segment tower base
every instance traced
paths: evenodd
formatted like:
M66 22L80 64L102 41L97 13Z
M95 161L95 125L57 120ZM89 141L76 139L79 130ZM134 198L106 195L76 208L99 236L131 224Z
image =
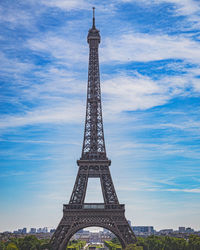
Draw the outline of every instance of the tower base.
M75 233L81 229L94 226L97 227L102 227L107 229L111 231L119 240L121 244L123 249L128 245L136 242L136 238L131 228L126 219L124 214L125 210L123 204L119 204L107 205L103 203L85 203L83 204L72 204L64 205L63 212L63 217L56 230L52 237L50 242L52 250L66 250L67 245L70 239Z

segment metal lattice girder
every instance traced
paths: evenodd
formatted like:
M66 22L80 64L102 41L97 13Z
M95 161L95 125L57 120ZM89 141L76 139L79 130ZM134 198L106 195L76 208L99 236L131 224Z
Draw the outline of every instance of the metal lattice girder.
M88 178L100 178L102 190L105 205L106 204L119 204L117 196L112 180L109 169L109 161L107 161L107 165L101 165L97 162L93 162L89 164L87 163L89 162L79 161L79 170L77 176L72 194L70 200L69 204L83 204L84 202L88 180Z

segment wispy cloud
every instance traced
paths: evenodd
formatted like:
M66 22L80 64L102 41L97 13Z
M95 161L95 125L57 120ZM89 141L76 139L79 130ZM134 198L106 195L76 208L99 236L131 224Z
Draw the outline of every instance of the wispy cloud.
M0 174L0 178L3 178L17 176L15 177L19 176L28 175L26 174L31 175L34 173L32 172L18 171L8 171L10 172L5 172Z
M166 191L173 192L177 192L192 193L200 193L200 188L196 188L192 189L166 189Z
M122 34L120 37L106 38L104 47L102 51L102 62L110 62L112 61L124 63L133 61L144 62L159 60L172 59L172 58L186 60L192 63L200 63L200 46L198 42L191 39L186 36L182 35L175 35L171 36L164 34L149 34L143 33L129 32L126 34Z
M168 102L173 98L177 96L193 95L197 95L199 90L199 81L194 74L190 73L184 75L172 76L164 76L163 78L156 80L150 78L150 77L139 74L136 72L132 72L132 76L124 75L119 75L112 78L103 82L103 92L106 96L105 101L105 110L112 113L124 111L139 110L143 110L151 108L157 106L162 105Z
M53 57L55 59L59 60L59 64L70 66L75 63L86 62L88 57L87 54L86 44L80 43L70 40L63 36L64 34L60 35L62 34L46 33L48 34L41 34L41 37L33 38L27 41L27 47L32 50L37 51L41 53L47 53Z
M51 0L47 1L42 1L43 4L48 6L51 7L56 8L54 7L60 8L64 10L70 11L71 10L75 10L88 9L92 6L91 5L88 1L82 0L70 0L66 1L62 0Z
M20 7L16 5L15 4L13 1L13 5L9 6L9 7L1 5L0 6L0 22L7 25L11 28L15 28L20 25L27 28L31 26L33 29L34 25L33 26L34 19L30 12L25 10L21 8L17 8ZM17 9L17 12L16 10Z
M175 5L176 7L175 11L180 15L189 15L194 14L199 12L200 8L200 3L199 5L198 1L192 0L157 0L159 1L155 0L157 1L152 1L157 4L162 3L170 3Z
M165 95L165 86L161 87L158 83L147 77L137 74L136 73L135 77L124 76L122 75L106 81L103 84L103 91L107 96L105 106L106 113L110 111L112 113L123 111L142 109L145 109L164 104L169 98L169 97Z
M131 3L137 2L143 4L154 5L158 5L164 3L166 3L173 4L175 7L174 11L178 14L181 15L190 15L198 12L200 8L198 1L192 0L140 0L123 0L123 2L128 3L133 2Z
M83 107L81 103L79 102L72 102L65 106L66 107L61 107L41 109L40 108L35 110L29 111L24 114L20 115L6 115L2 118L0 122L0 126L1 128L14 127L30 125L36 124L47 123L65 123L67 122L72 123L76 122L75 123L80 121L81 117L83 117Z

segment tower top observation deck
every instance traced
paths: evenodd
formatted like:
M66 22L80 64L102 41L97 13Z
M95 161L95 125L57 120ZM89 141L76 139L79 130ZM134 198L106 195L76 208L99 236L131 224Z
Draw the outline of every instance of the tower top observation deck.
M91 44L89 43L93 40L97 40L99 44L100 42L100 36L99 31L100 30L96 29L95 22L95 7L93 7L93 24L91 29L89 29L87 39L88 43Z

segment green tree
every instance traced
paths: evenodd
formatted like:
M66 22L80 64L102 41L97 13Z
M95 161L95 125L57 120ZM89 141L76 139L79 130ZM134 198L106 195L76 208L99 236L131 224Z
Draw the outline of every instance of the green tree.
M163 237L161 240L163 241L164 245L164 249L167 250L187 250L187 241L184 239L172 237L166 236L167 237Z
M1 241L0 244L0 250L4 250L5 249L5 245L3 241Z
M153 236L150 236L146 239L148 247L147 249L150 250L165 250L164 248L164 244L160 238L160 237L152 235Z
M115 237L110 241L115 244L120 244L120 242L118 238L116 237Z
M18 250L19 249L16 245L16 244L12 242L10 243L6 246L5 250Z
M200 237L196 235L192 235L189 237L188 244L188 250L199 250L200 248Z
M39 250L41 245L39 240L34 236L32 235L30 235L23 238L20 238L18 242L18 248L21 250Z
M138 246L142 246L144 250L148 250L148 246L147 239L146 238L138 237L137 236L137 241L136 245Z
M142 246L138 246L135 244L131 244L127 245L127 246L125 250L143 250L143 247Z

